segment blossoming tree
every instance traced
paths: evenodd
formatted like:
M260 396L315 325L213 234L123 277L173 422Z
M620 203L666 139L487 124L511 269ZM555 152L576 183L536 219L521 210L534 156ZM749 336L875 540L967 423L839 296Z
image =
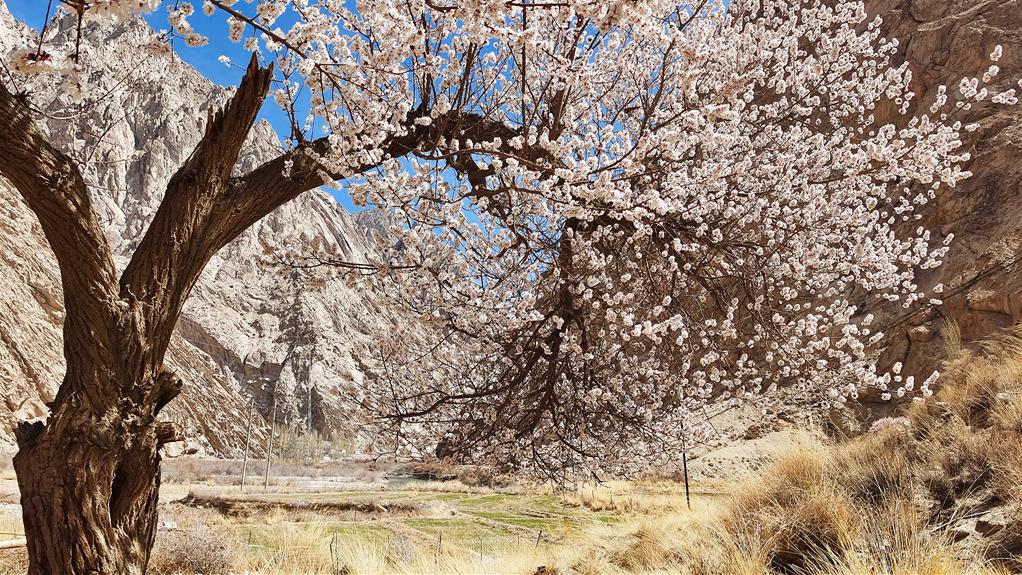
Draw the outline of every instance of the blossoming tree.
M167 4L172 35L201 46L190 18L228 18L223 34L254 51L244 78L225 107L208 118L203 139L169 182L163 202L124 271L115 267L79 166L48 143L35 123L32 95L0 85L0 174L11 181L37 216L60 265L67 312L64 328L67 371L46 422L21 425L16 463L33 574L143 573L155 535L160 447L179 433L157 416L183 385L162 363L180 308L211 255L275 207L323 183L344 181L357 199L392 211L381 260L344 264L369 273L406 313L436 328L397 336L369 366L381 382L363 399L398 422L403 439L442 440L440 451L553 469L587 464L611 468L658 458L684 434L688 416L710 403L764 394L781 383L844 398L863 385L912 387L895 376L877 376L871 360L871 317L860 311L861 292L909 304L923 297L913 280L915 270L939 264L944 239L908 225L937 189L967 178L955 112L981 100L1014 103L1013 91L990 94L979 79L967 79L932 102L913 103L909 69L891 62L896 44L882 39L861 2L597 0L260 0L251 5L207 0L199 13L188 3ZM233 172L241 147L266 96L288 109L312 106L307 119L294 114L288 151L245 174ZM10 67L19 75L57 74L89 98L74 47L49 45L44 40L12 54ZM128 18L161 7L158 0L63 0L79 20ZM900 111L903 123L877 126L872 114L880 105Z

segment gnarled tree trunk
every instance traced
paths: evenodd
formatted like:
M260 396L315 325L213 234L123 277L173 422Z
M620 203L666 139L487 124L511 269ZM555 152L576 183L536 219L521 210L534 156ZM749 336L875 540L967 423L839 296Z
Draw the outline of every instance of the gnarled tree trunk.
M60 267L65 302L64 349L68 369L45 422L22 423L16 431L19 448L14 465L21 493L31 575L144 574L156 533L161 445L182 438L173 423L157 421L160 410L180 392L183 383L162 365L181 308L203 268L215 252L263 215L262 205L246 210L227 196L247 192L230 173L269 88L273 70L259 67L254 56L243 81L226 108L209 117L203 139L168 184L166 195L150 227L122 276L118 279L110 250L92 209L90 195L79 170L71 159L50 145L35 124L25 103L0 84L0 132L8 136L0 147L0 174L11 181L39 220Z
M65 425L48 424L46 430L40 425L23 428L19 436L20 450L14 461L22 496L23 516L33 573L109 573L140 574L144 572L156 533L159 480L159 445L168 437L161 437L161 425L128 424L116 414L107 421L97 421L82 414L70 413ZM109 425L120 430L115 435Z
M416 119L429 115L428 101L422 103L392 135L362 157L372 158L342 174L326 169L319 158L330 149L329 138L305 141L244 175L232 176L240 151L266 96L272 79L272 67L261 68L254 54L241 84L225 108L208 118L204 136L183 166L174 174L151 224L122 275L117 276L111 252L91 206L88 189L75 162L49 144L32 119L26 98L14 95L0 82L0 175L10 180L39 220L60 267L65 304L64 347L68 368L45 423L22 424L16 433L20 450L14 464L21 490L31 575L143 574L154 539L159 479L159 448L179 435L170 424L156 421L161 409L180 392L182 383L163 367L164 357L183 304L209 259L221 248L275 208L324 183L371 170L389 158L402 156L416 149L429 150L454 136L483 142L499 135L509 139L516 134L500 123L455 109L422 126Z

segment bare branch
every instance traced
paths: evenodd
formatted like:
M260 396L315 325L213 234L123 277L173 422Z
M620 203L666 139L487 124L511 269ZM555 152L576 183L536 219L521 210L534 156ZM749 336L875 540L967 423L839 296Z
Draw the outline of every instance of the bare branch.
M110 250L91 205L91 199L80 172L71 159L51 145L32 119L25 103L0 83L0 131L5 134L5 145L0 147L0 174L11 181L29 207L37 216L58 260L65 292L88 292L98 301L116 294L115 272Z

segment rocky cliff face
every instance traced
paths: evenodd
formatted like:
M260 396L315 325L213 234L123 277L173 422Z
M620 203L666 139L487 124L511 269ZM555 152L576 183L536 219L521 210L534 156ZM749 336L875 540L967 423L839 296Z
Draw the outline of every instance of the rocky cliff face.
M923 224L941 237L955 234L946 264L921 278L923 287L944 283L943 306L910 317L894 315L892 321L898 324L887 330L891 339L886 356L887 362L902 361L910 373L928 375L946 356L946 343L954 347L958 336L946 327L949 321L958 326L961 341L966 347L1022 320L1022 172L1022 106L1005 107L982 104L962 114L963 122L978 122L982 128L970 136L972 177L955 190L947 190L926 208ZM948 84L949 92L955 94L960 77L982 77L991 63L989 56L997 44L1004 47L998 79L994 84L998 90L1014 87L1022 75L1022 0L875 0L869 3L872 12L883 16L886 35L900 39L901 53L913 69L917 104L929 105L939 85Z
M190 446L210 453L233 454L243 447L249 398L256 399L255 436L260 438L269 419L274 389L278 400L277 421L305 429L310 411L317 432L344 436L352 431L344 398L360 379L353 357L368 352L372 334L389 329L390 321L373 303L372 297L347 287L342 279L326 280L271 263L265 254L317 249L360 260L369 249L364 230L324 191L307 194L274 212L219 253L208 266L186 306L167 360L185 381L184 393L166 412L187 429ZM121 269L125 265L161 200L167 181L200 139L208 110L224 101L230 89L215 85L175 57L154 55L143 48L154 34L142 21L120 23L100 32L86 27L83 57L92 71L90 93L111 93L95 106L51 117L46 126L54 142L84 163L98 213ZM32 213L8 184L0 181L0 384L0 445L12 443L11 427L17 420L42 416L65 371L61 349L62 297L56 262ZM280 144L268 123L256 125L238 166L244 172L280 153ZM0 0L0 55L34 34L14 20ZM90 38L105 38L101 45Z

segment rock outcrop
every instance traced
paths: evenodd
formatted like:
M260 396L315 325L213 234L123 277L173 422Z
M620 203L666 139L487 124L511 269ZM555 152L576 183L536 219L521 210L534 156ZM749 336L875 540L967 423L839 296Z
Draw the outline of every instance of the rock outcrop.
M1022 320L1022 119L1022 106L995 106L985 102L961 113L962 122L978 122L981 128L967 138L973 155L967 167L974 175L956 189L946 190L924 209L923 224L939 238L955 235L944 265L921 276L920 286L928 288L943 283L942 306L913 315L890 313L886 331L890 336L885 363L903 362L907 372L925 377L947 357L946 348L978 342ZM899 38L901 55L912 66L916 106L929 106L939 85L947 85L949 94L956 95L958 82L962 77L981 78L991 64L990 55L998 44L1003 46L1003 55L997 63L1001 70L993 84L997 92L1014 87L1022 76L1022 0L874 0L868 3L871 11L883 17L886 36ZM882 111L877 119L885 121Z
M185 446L216 454L236 454L243 446L249 399L254 398L256 439L266 430L275 391L278 422L306 429L309 423L322 435L347 436L353 429L345 399L361 380L354 357L369 350L373 335L394 327L370 296L347 286L342 278L327 279L274 263L268 255L313 249L360 261L370 249L365 232L327 192L313 191L278 209L213 257L185 307L167 361L185 379L185 392L167 409L168 417L183 424L190 440ZM54 143L83 162L96 207L120 268L124 267L161 200L167 181L200 139L208 110L225 101L231 88L217 86L175 56L158 55L145 50L154 33L142 20L119 22L99 32L86 26L83 48L92 93L110 93L94 106L49 118L46 127ZM0 181L0 390L0 444L11 445L14 422L46 414L44 403L53 397L64 371L61 346L62 296L56 262L34 216L6 181ZM281 147L268 122L257 124L239 162L244 172L279 154ZM0 51L3 55L35 33L16 22L0 0Z

